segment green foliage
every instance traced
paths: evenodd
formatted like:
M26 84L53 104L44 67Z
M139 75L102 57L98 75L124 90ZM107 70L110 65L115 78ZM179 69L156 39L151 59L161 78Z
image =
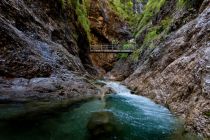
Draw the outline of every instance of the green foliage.
M90 8L90 6L91 0L84 0L85 2L85 4L87 15Z
M156 28L152 28L147 34L145 37L144 42L145 43L147 43L151 41L157 37L158 36L157 31L157 29Z
M131 59L134 61L138 61L140 55L142 51L141 47L140 49L135 50L131 55Z
M89 41L90 39L90 23L88 17L87 10L84 0L83 1L83 3L79 3L79 0L77 1L76 12L76 13L78 17L78 20L85 30L88 36Z
M88 17L88 11L87 13L90 4L90 0L60 0L61 4L62 4L62 8L65 9L70 5L73 5L71 6L75 7L77 16L78 17L78 21L82 26L87 34L87 36L89 40L91 39L90 34L90 23Z
M210 117L210 110L209 112L205 112L204 115L205 115L209 117Z
M151 44L149 43L152 43L154 40L159 39L163 36L165 36L168 32L171 22L172 21L170 17L166 17L166 18L162 20L159 24L160 25L157 25L151 28L148 28L148 31L144 39L143 45L150 44L150 45L148 45L151 49Z
M159 40L163 38L164 38L164 37L168 32L170 25L172 21L172 18L168 17L167 17L161 21L158 25L152 27L146 26L143 28L147 28L148 31L147 34L146 34L141 48L145 48L146 47L150 49L154 49L156 46L154 42L155 40ZM142 49L138 49L140 50L135 51L132 55L133 60L137 61Z
M135 45L130 43L126 43L123 45L123 49L132 49L134 46Z
M157 25L153 27L150 27L150 22L153 16L154 16L160 11L161 7L165 4L165 0L159 0L161 1L153 0L149 0L144 9L144 10L143 14L139 15L136 15L131 12L130 14L129 12L124 10L121 0L112 0L112 5L115 6L116 11L121 15L129 20L131 24L137 32L136 36L137 36L146 28L148 28L148 31L146 35L142 46L151 48L151 49L155 48L155 43L153 43L154 40L159 39L161 38L162 34L168 33L167 32L168 28L171 22L171 18L169 17L167 17L164 19ZM137 61L142 51L142 49L136 49L133 54L132 52L131 58L135 61ZM126 58L129 56L126 54L120 54L119 53L118 58ZM128 48L130 47L126 44L122 47ZM131 5L127 4L127 6L129 5L131 9L132 7L132 3ZM129 9L128 6L127 9Z
M120 59L127 59L128 58L128 54L125 53L121 53L117 55L117 58Z
M152 22L151 21L153 17L157 15L163 5L165 4L166 0L158 0L160 1L154 0L149 0L145 7L144 8L143 14L138 17L138 21L136 25L135 26L135 36L136 38L140 36L139 35L143 33L143 31L147 31L146 35L144 37L143 43L141 47L142 48L137 50L130 56L134 59L132 60L138 60L143 48L154 49L156 46L156 42L162 39L168 34L169 28L172 22L172 18L168 16L163 19L158 23L154 26L152 26Z
M133 5L132 0L123 0L125 1L119 0L112 0L110 3L110 5L112 8L116 13L117 14L122 18L125 19L127 19L129 22L130 20L134 15L132 9Z
M183 8L185 6L186 2L186 0L178 0L177 3L177 8Z
M123 44L122 48L125 49L134 49L135 44L125 42L127 43ZM121 53L117 55L117 58L121 59L125 59L128 58L129 54L125 53Z
M168 17L167 17L161 21L161 27L165 29L167 29L170 25L172 21L172 18Z
M136 35L137 36L142 32L142 28L146 26L154 15L158 13L161 7L164 5L165 1L166 0L159 0L161 1L153 0L149 0L145 7L144 11L139 21L137 28L138 30L136 31L138 31Z

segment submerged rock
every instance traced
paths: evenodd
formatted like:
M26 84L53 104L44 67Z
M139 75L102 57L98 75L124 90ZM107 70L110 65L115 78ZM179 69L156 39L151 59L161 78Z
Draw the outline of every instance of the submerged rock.
M89 132L91 140L92 139L97 139L104 140L113 139L113 138L118 136L119 130L119 128L117 128L116 121L114 118L114 117L113 113L106 111L102 111L104 112L97 112L93 113L87 125L88 132Z

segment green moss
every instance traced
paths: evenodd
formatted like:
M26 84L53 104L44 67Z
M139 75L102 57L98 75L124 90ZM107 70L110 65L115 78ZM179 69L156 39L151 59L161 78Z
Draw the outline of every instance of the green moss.
M148 31L146 35L145 36L144 40L143 45L147 45L149 47L154 40L160 39L168 33L169 28L172 21L172 18L168 17L167 17L164 19L157 25L149 28L149 26L145 26L142 30L146 28L147 28ZM141 30L140 33L142 32Z
M134 18L135 20L137 16L133 13L133 8L132 10L133 5L132 0L123 0L125 1L119 0L111 0L109 4L110 4L110 6L112 9L118 16L127 21L131 24L134 23L132 22Z
M177 8L183 8L186 4L186 0L178 0L177 3L176 7L177 5Z
M85 1L85 5L87 13L88 13L88 12L90 8L90 6L91 0L83 0Z
M132 55L132 57L134 60L138 60L141 53L143 49L148 48L152 50L157 46L155 44L156 40L159 40L165 37L167 34L169 30L170 25L172 21L172 18L168 16L166 17L154 26L153 27L151 21L153 17L157 15L161 8L165 3L165 0L159 0L161 1L153 0L149 0L146 6L145 7L143 14L140 16L139 15L139 20L136 27L137 29L135 34L135 38L139 37L140 33L141 35L143 31L147 31L147 32L144 38L143 44L141 44L141 49L136 50Z
M168 28L171 23L172 19L173 18L167 17L161 21L161 25L164 29Z
M70 5L76 9L76 13L78 18L78 21L82 26L87 34L88 39L91 40L90 33L90 23L88 17L88 11L87 13L90 4L90 0L60 0L62 7L65 10L69 5L70 7Z
M159 34L158 33L159 27L156 26L152 28L151 27L148 33L146 35L144 40L144 44L148 43L147 44L149 43L158 37Z
M144 11L140 18L139 19L138 23L136 29L137 27L137 30L135 34L135 37L138 37L146 26L149 26L151 20L153 16L154 16L160 11L161 7L165 4L165 0L159 0L161 1L153 0L149 0L145 7Z
M140 30L145 26L146 26L153 16L159 12L161 7L165 4L165 0L159 0L161 1L153 0L149 0L145 7L144 11L140 20L138 24L138 31L142 31ZM137 32L137 34L140 34L140 32Z
M127 59L128 58L128 54L125 53L121 53L117 55L117 58L120 59Z
M209 117L210 117L210 111L206 112L203 114Z
M128 43L123 44L123 47L121 48L126 49L133 49L134 45L135 44ZM125 53L121 53L117 55L117 58L121 59L125 59L128 58L129 54Z
M120 18L127 21L127 22L130 26L131 31L133 32L133 36L134 36L137 34L135 33L137 26L138 28L139 22L142 18L143 17L142 14L135 14L133 11L133 0L110 0L109 5L110 3L110 6L115 13L120 17L122 17ZM141 2L145 4L147 0L137 0L137 2ZM147 16L149 15L145 16L145 18L149 17Z
M144 42L149 42L156 38L158 36L157 31L157 29L152 29L152 30L148 32L145 38Z
M122 48L125 49L135 49L135 44L129 43L127 42L123 44ZM125 53L121 53L117 55L117 58L121 59L125 59L128 58L129 54Z
M85 6L84 0L83 1L83 3L79 3L79 0L78 0L76 6L76 13L78 17L78 20L83 27L86 32L88 36L89 41L91 39L90 36L90 23L88 17L86 5Z
M138 61L140 55L142 51L141 47L140 49L135 50L131 55L131 59L134 61Z

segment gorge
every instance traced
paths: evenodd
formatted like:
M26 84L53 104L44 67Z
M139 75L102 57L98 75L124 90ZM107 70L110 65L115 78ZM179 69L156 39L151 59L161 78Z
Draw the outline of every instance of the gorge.
M0 128L0 139L5 140L40 139L103 139L125 139L132 140L139 139L182 140L201 139L208 140L210 136L210 0L204 0L87 0L0 0L0 7ZM135 44L135 49L133 53L90 53L90 45L96 46L102 44L117 44L125 49L133 48L131 44ZM96 81L100 79L106 82ZM110 82L110 80L121 82Z

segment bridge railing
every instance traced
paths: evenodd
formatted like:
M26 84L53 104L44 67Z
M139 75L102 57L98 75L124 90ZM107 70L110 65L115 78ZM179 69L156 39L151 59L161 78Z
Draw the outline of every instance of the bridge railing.
M106 45L102 44L100 45L90 45L90 50L94 50L92 51L97 50L133 50L137 47L136 46L135 44L129 44L129 47L124 47L123 45L119 44L114 44Z

